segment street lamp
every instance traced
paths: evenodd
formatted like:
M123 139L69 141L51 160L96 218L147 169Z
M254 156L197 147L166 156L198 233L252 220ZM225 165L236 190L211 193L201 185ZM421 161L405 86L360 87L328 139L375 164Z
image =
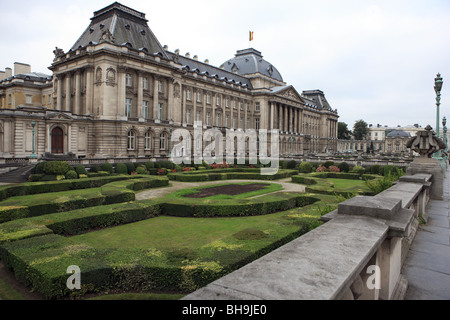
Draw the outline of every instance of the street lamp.
M438 73L436 78L435 79L435 84L434 89L436 93L436 104L437 108L436 121L436 134L438 138L439 136L439 126L440 118L439 114L440 110L441 91L443 83L443 79L439 73Z
M30 155L30 159L37 159L37 157L35 153L35 128L36 122L33 120L31 124L32 126L32 154Z

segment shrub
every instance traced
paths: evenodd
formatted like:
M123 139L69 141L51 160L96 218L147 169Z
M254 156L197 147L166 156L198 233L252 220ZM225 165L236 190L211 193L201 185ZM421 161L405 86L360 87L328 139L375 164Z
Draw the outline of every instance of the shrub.
M148 174L148 172L145 166L138 166L140 167L136 168L136 173L139 174Z
M297 164L295 160L291 160L287 162L287 169L295 169L296 165Z
M103 171L105 171L111 173L109 174L113 173L113 168L111 164L109 163L105 163L101 165L102 172Z
M84 166L83 165L80 165L76 166L75 170L78 175L82 174L86 175L87 173L87 172Z
M336 166L332 165L328 168L329 170L329 172L340 172L340 169Z
M353 173L363 174L365 171L365 169L361 166L356 166L352 168L351 171Z
M66 172L65 177L67 179L77 179L78 177L78 176L77 172L73 170L70 170Z
M130 174L135 171L135 167L133 163L129 162L127 163L125 163L127 169L127 173Z
M332 161L327 161L322 165L328 169L330 166L334 165L334 162Z
M69 166L67 162L65 161L49 161L44 163L43 170L47 175L64 175L68 170L69 172Z
M347 164L349 163L343 162L339 164L338 165L339 170L340 168L340 172L348 172L350 168L351 167Z
M324 166L320 165L319 166L316 170L316 172L324 172L328 169Z
M45 162L41 162L37 164L34 168L34 173L37 174L41 174L45 173L43 169Z
M121 174L128 174L127 166L126 165L122 163L118 163L116 166L115 171L116 173Z
M313 171L313 167L312 163L306 162L302 162L299 166L299 172L302 173L309 173Z
M36 182L41 180L44 176L44 174L35 174L37 173L29 175L28 180L30 182Z
M147 169L147 170L155 168L155 163L151 161L147 161L145 164L145 165Z

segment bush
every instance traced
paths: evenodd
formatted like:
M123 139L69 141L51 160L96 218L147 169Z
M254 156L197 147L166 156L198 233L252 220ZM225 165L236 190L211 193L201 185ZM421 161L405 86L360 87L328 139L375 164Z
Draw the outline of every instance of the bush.
M116 166L115 171L116 173L121 174L128 174L127 166L126 165L122 163L118 163Z
M76 166L75 170L78 175L82 174L86 175L87 173L87 172L84 166L83 165L80 165Z
M328 169L330 166L334 165L334 162L332 161L327 161L322 165Z
M136 173L139 174L148 174L148 172L145 166L140 166L136 168Z
M41 162L39 163L34 167L33 171L34 171L33 173L37 174L41 174L45 173L43 169L45 162Z
M147 169L147 170L155 168L155 163L151 161L147 161L145 164L145 165Z
M339 164L338 165L339 170L340 168L340 172L348 172L350 168L351 167L347 164L349 163L343 162Z
M328 169L324 166L320 165L319 166L316 170L316 172L324 172Z
M47 174L48 175L64 175L68 170L69 172L69 166L67 162L65 161L49 161L44 163L43 168L43 172Z
M362 166L356 166L354 167L349 171L353 173L364 174L365 170Z
M129 162L125 164L127 169L127 173L130 174L135 171L135 168L133 163L132 163Z
M340 172L340 169L336 166L332 165L328 168L329 170L329 172Z
M296 165L297 164L295 160L291 160L287 162L287 169L295 169Z
M78 176L77 172L73 170L69 170L65 175L65 178L68 179L77 179L78 177Z
M309 173L313 171L313 167L312 163L306 162L302 162L299 166L299 172L302 173Z
M109 163L104 163L104 165L103 163L101 167L102 171L104 171L111 173L109 174L113 173L113 166Z

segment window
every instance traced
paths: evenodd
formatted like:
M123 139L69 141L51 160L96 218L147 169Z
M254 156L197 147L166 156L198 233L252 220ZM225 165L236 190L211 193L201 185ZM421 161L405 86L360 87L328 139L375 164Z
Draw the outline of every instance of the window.
M229 106L229 98L227 97L225 101L225 104L228 109Z
M211 104L211 95L209 94L206 95L206 100L207 104Z
M244 105L241 101L240 106L240 110L243 111L244 110L243 105Z
M148 90L148 78L144 77L143 79L142 77L142 82L143 90Z
M216 105L219 106L220 106L221 100L220 96L218 95L217 94L216 101Z
M32 104L32 95L26 95L26 104Z
M246 125L246 129L250 129L250 120L248 117Z
M243 128L243 119L244 118L240 117L239 128Z
M161 80L158 80L158 92L161 93L163 92L163 85Z
M247 112L248 112L252 111L250 109L250 104L247 104Z
M255 107L255 111L260 111L260 103L258 102L256 102Z
M136 139L135 132L132 130L131 129L128 133L127 142L127 149L130 150L135 150L136 143Z
M197 93L197 102L201 102L201 93L199 90Z
M160 150L165 150L166 148L166 137L164 133L161 133L160 136Z
M158 120L162 120L163 114L163 105L160 103L158 103L158 111L157 118Z
M186 96L187 100L191 100L191 93L190 89L187 89L186 94Z
M201 121L201 111L197 110L196 113L196 121Z
M148 101L143 101L142 108L142 117L145 119L149 118L148 117Z
M147 131L145 134L144 142L144 146L145 150L151 150L152 146L152 135L150 131Z
M127 73L125 78L125 82L127 87L131 87L132 85L132 75Z
M216 117L216 126L221 126L221 114L218 114L217 112Z
M186 112L186 123L190 124L191 122L191 114L190 109L187 109Z
M132 100L128 98L126 98L125 105L125 116L129 118L131 117Z
M259 130L260 126L260 119L259 118L255 118L255 130Z
M42 95L42 105L45 105L46 104L45 101L46 98L45 95Z
M237 107L237 102L235 99L233 102L233 108L236 109Z
M236 127L236 119L237 118L233 117L232 122L232 128L235 129Z
M225 120L225 127L228 127L229 123L229 117L230 116L226 115Z
M210 112L207 112L206 115L206 125L209 126L210 124L210 116L211 116Z
M10 105L11 104L11 100L12 100L11 94L8 94L8 104Z

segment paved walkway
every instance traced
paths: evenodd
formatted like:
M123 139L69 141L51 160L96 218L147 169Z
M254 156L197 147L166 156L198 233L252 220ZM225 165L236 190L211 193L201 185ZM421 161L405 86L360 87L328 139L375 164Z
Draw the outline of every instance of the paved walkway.
M408 287L405 300L450 300L450 167L444 180L444 200L431 200L427 207L427 212L429 216L428 221L426 225L420 225L405 262L402 272L408 280Z
M275 180L277 181L257 180L223 180L204 182L184 182L170 181L171 186L162 188L154 189L150 189L140 192L136 194L136 200L142 200L160 197L165 196L165 195L181 189L190 188L200 186L205 186L224 183L232 183L253 182L276 183L282 185L283 189L282 192L305 192L305 187L306 186L290 182L292 178L284 178L286 179Z

